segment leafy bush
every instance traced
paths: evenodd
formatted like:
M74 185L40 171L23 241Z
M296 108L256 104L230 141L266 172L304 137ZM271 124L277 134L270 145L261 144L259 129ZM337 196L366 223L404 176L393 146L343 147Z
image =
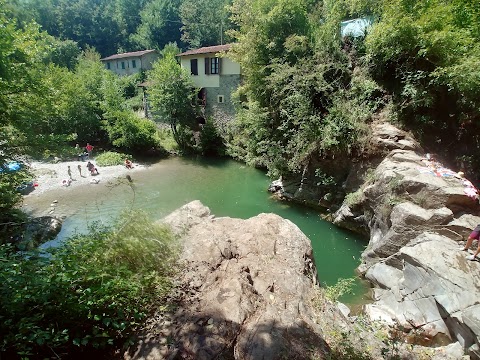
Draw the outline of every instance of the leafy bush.
M225 149L222 138L219 136L212 118L208 118L205 124L204 124L200 133L200 146L202 154L207 155L224 155Z
M0 309L0 350L11 356L59 357L76 352L105 348L114 344L118 346L128 340L134 331L138 329L149 314L162 303L171 286L169 278L172 274L177 251L173 236L166 227L152 224L142 212L124 214L112 229L98 228L87 235L77 236L67 241L63 247L52 250L49 256L39 256L35 253L26 255L14 252L11 246L0 246L0 272L1 276L0 293L2 305Z
M159 140L160 146L166 150L167 151L178 151L179 147L173 136L172 131L167 127L161 127L158 131Z
M110 140L113 145L119 148L126 149L133 151L143 151L158 147L159 143L156 124L149 119L141 118L135 114L126 110L121 111L115 111L108 114L108 120L104 121L104 128L107 132Z
M108 151L96 156L95 160L98 165L101 166L107 166L122 165L127 157L130 161L132 159L131 155L115 152Z
M325 292L325 294L326 298L333 302L337 302L339 298L346 294L352 293L352 287L356 279L352 278L342 278L338 280L338 282L334 285L326 287Z

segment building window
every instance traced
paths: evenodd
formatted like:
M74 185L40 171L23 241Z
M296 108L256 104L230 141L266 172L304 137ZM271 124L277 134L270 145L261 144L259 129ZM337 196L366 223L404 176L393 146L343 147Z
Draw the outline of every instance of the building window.
M132 68L136 68L136 60L132 60Z
M121 64L121 68L124 69L125 69L125 62L122 61Z
M210 58L210 73L213 74L219 74L219 58L214 57L216 58Z
M224 103L224 95L218 95L217 98L218 103Z
M194 75L198 75L198 59L192 59L190 60L191 74Z
M107 64L107 69L109 69L110 71L111 67L111 66L109 62Z

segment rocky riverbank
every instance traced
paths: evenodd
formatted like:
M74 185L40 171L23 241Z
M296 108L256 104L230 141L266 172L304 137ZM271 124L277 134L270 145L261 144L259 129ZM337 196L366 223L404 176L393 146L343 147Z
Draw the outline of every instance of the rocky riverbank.
M462 251L466 239L475 226L480 223L480 208L473 184L455 169L450 169L424 151L411 135L387 123L373 124L371 147L377 149L374 155L350 160L349 171L344 173L339 192L346 194L342 204L326 201L326 194L310 189L317 181L307 176L301 179L275 183L274 189L282 197L302 202L323 204L331 210L333 222L340 226L363 233L369 237L369 244L362 256L363 263L358 270L373 284L373 304L365 306L365 314L372 320L379 320L399 329L407 341L434 346L448 343L457 344L473 359L480 359L480 262L467 260L468 252ZM303 174L314 173L307 168ZM343 172L346 166L343 162L340 166ZM305 200L306 193L310 198Z

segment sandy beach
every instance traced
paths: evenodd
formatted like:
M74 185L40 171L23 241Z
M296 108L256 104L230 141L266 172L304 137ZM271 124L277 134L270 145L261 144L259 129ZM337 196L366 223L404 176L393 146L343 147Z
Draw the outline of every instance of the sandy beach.
M32 162L30 165L31 170L35 176L35 183L38 184L32 192L23 197L22 208L33 216L43 216L48 215L63 216L67 216L71 214L73 210L71 205L90 201L96 199L117 184L122 183L128 184L127 175L129 175L131 179L135 179L135 174L147 168L148 167L134 162L134 168L128 169L122 165L99 167L92 159L92 163L97 167L99 174L92 177L86 167L87 162L71 161L54 163L36 162ZM70 186L63 186L62 181L69 178L68 171L68 166L70 166L72 176L72 180ZM81 174L79 173L78 164L81 168Z

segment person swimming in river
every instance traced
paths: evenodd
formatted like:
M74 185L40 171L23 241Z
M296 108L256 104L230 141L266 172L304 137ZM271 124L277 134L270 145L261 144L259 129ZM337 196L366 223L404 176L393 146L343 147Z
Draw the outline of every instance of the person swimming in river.
M90 175L97 175L99 174L98 170L95 166L94 164L89 161L88 162L86 166L88 170L90 173Z

